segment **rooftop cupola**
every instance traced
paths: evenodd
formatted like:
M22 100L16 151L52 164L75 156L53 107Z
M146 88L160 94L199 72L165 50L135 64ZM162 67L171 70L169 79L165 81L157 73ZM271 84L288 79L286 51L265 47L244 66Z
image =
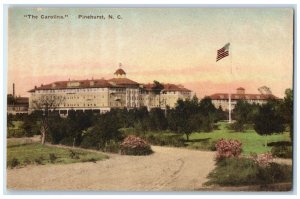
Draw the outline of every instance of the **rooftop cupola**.
M115 72L114 74L116 78L125 78L126 77L126 73L122 68L121 69L122 65L120 62L119 67Z
M241 87L237 88L237 94L245 94L245 89Z

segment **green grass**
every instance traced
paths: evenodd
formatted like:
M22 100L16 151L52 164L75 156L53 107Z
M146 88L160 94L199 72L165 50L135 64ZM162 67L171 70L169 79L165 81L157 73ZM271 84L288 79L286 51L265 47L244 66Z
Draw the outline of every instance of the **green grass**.
M208 132L194 133L190 135L190 142L185 142L188 144L188 148L207 150L209 150L212 144L218 140L222 138L227 139L235 139L241 141L242 143L243 154L248 154L252 152L257 153L262 153L266 152L271 151L272 147L270 146L265 147L266 139L268 143L272 142L285 141L290 141L289 132L286 132L282 134L275 134L267 136L261 136L257 134L254 130L247 130L244 132L236 132L232 130L227 129L228 123L221 122L217 124L219 125L219 129L212 132Z
M42 145L39 143L28 143L20 141L12 140L13 141L8 140L7 147L7 161L9 166L11 162L17 159L19 163L19 166L24 166L28 164L64 164L80 162L95 161L106 159L109 157L101 153L77 149L72 150L75 154L75 156L71 157L71 149L63 148L52 146ZM50 160L50 154L54 154L56 158L52 163Z

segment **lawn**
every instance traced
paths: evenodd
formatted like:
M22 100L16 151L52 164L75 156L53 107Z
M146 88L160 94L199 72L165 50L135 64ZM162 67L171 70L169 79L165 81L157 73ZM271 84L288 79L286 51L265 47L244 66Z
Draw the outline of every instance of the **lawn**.
M34 143L25 142L22 140L17 141L15 140L8 140L7 147L7 164L9 168L17 166L25 166L29 164L64 164L71 163L92 161L93 162L100 160L107 159L108 156L98 152L92 152L84 150L77 149L73 149L61 148L53 146L42 145L39 143Z
M186 142L189 148L197 149L210 150L213 146L216 141L222 138L227 139L235 139L241 141L243 145L243 154L248 154L251 152L258 153L263 153L271 150L272 147L270 146L265 147L265 143L267 139L267 143L282 141L290 141L289 132L286 132L282 134L275 134L267 136L261 136L256 133L253 129L242 132L236 132L232 130L227 129L228 123L222 122L218 122L219 129L212 132L207 132L195 133L191 134L190 138L190 142Z

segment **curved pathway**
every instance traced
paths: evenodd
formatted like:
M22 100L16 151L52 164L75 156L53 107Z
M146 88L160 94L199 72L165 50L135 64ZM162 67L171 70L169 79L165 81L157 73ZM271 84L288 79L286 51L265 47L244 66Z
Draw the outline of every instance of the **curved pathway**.
M178 148L151 146L155 153L148 156L125 156L110 154L110 159L105 160L94 163L89 162L85 163L79 163L59 165L43 165L37 166L33 165L18 169L7 169L7 186L8 190L72 190L119 191L187 191L198 190L202 188L202 184L207 181L206 177L210 171L214 169L214 152L200 151Z

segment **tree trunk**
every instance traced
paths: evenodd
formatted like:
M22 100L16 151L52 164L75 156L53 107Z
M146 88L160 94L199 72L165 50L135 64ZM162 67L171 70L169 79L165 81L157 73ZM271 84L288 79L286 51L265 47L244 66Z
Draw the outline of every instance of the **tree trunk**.
M187 140L188 142L189 140L189 134L186 134Z
M267 146L267 135L265 135L265 149Z
M41 142L44 146L45 143L46 131L44 127L41 127Z

